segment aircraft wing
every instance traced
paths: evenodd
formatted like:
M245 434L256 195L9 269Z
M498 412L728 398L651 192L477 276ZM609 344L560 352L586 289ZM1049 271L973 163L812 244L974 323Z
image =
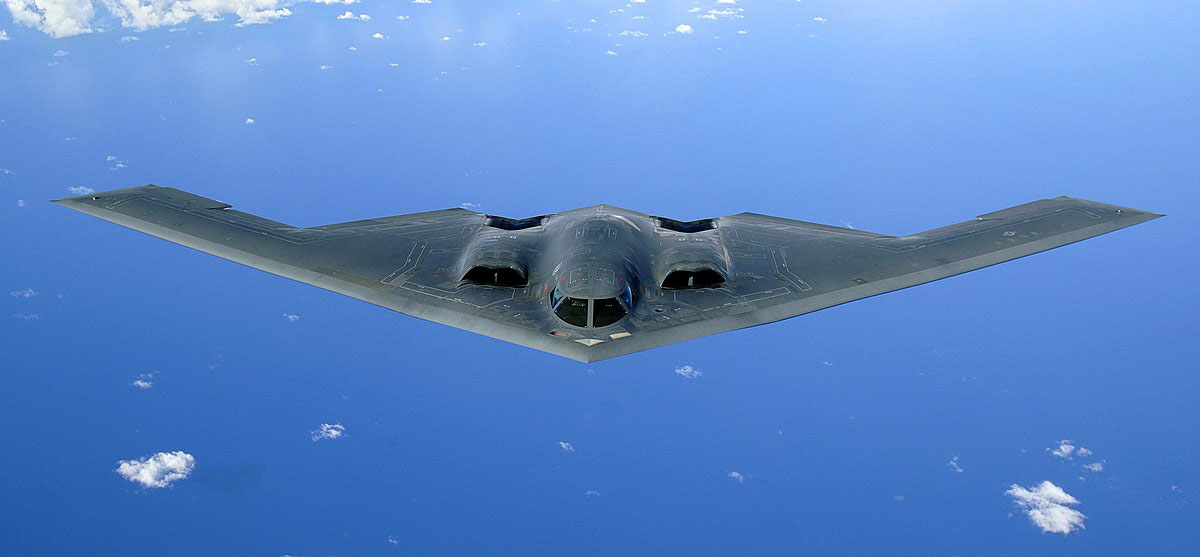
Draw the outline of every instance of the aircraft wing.
M160 238L260 270L332 291L416 317L586 362L587 346L547 334L543 297L522 289L460 286L454 263L487 216L459 208L388 217L310 228L298 228L232 209L231 205L172 188L147 185L60 199L56 203Z
M1033 202L978 216L970 221L900 237L748 213L720 218L716 229L729 255L732 278L723 288L670 291L666 302L682 309L672 308L657 317L658 323L644 323L642 333L618 342L595 346L595 360L714 334L778 321L840 304L937 280L1073 243L1163 216L1159 214L1069 197L1060 197Z

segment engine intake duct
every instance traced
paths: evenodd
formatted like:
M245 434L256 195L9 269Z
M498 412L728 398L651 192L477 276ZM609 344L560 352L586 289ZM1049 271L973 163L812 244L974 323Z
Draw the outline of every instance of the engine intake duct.
M704 219L693 221L680 221L663 217L654 217L656 224L661 228L677 232L686 233L695 233L715 229L717 226L716 219Z
M544 215L522 219L512 219L498 216L488 215L484 223L487 226L494 228L512 231L522 230L535 227L541 226L548 217Z
M698 289L705 288L720 288L725 282L724 275L713 269L705 268L696 270L676 270L669 273L663 281L661 287L665 290Z
M529 283L524 273L517 269L506 267L492 267L477 265L469 269L462 278L462 282L484 285L507 287L524 287Z

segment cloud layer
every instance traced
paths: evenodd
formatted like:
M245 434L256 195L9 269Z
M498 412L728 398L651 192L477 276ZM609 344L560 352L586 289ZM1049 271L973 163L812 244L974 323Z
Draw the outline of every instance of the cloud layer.
M3 0L15 22L37 29L54 38L69 37L101 30L104 26L97 21L97 4L119 21L122 27L140 30L181 24L197 17L205 21L217 21L229 16L237 16L237 26L267 23L293 14L289 7L295 0L53 0ZM313 0L321 4L352 3L328 0Z

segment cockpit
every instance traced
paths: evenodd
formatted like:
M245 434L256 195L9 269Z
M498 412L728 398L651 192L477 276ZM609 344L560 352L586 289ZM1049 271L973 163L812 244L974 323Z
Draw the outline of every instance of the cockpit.
M602 328L615 324L626 316L633 306L632 291L628 285L616 297L591 299L587 298L579 298L561 295L557 287L550 292L550 303L556 316L564 322L570 325L581 328Z

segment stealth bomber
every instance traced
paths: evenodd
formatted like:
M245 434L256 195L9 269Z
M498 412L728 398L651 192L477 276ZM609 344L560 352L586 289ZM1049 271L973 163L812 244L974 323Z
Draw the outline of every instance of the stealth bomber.
M593 362L701 337L782 320L840 304L956 275L1040 252L1155 219L1160 214L1068 197L1040 200L980 216L958 224L905 236L894 236L751 213L686 222L603 205L517 220L455 208L300 229L233 209L231 205L176 189L149 185L56 200L64 206L219 257L417 317L584 362Z

